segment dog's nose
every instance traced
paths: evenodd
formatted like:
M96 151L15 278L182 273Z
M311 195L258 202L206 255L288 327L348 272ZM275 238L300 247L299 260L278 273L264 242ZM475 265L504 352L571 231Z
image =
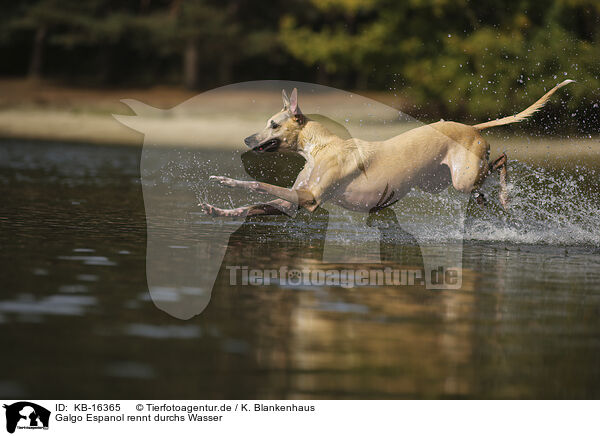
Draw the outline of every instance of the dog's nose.
M251 137L248 137L244 139L244 142L246 146L250 147L251 143Z

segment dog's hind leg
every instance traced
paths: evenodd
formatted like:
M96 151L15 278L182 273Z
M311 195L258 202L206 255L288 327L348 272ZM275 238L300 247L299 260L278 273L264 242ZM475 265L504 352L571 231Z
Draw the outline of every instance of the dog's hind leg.
M452 156L448 163L450 169L452 184L456 190L468 194L476 192L489 172L487 162L473 153L466 149L461 149Z
M495 161L490 164L489 169L490 172L499 171L500 175L500 184L499 199L501 204L506 211L508 208L508 200L507 177L507 158L506 153L502 153Z
M491 164L488 163L489 149L489 145L481 138L475 138L475 140L471 145L470 149L464 146L458 147L451 151L448 157L444 163L450 168L451 177L453 185L458 191L471 194L476 202L481 206L485 206L487 201L483 193L480 189L487 176L494 170L502 167L506 160L506 155L502 156ZM500 199L502 206L506 209L507 194L506 193L506 173L505 166L501 173L501 183L502 187L500 195Z
M199 205L206 215L222 217L240 217L266 215L283 215L281 214L292 215L297 210L298 206L288 201L278 199L266 203L246 206L233 209L221 209L206 203L200 203Z

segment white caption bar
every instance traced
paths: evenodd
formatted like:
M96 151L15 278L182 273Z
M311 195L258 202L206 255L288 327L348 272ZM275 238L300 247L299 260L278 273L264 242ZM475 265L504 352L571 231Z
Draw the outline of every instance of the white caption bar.
M3 430L22 436L30 434L40 435L33 430L44 430L43 435L71 435L139 434L152 435L202 433L214 435L250 434L273 435L304 435L308 432L315 434L369 435L374 431L415 435L477 435L538 434L563 436L567 434L598 435L598 426L595 418L600 401L315 401L175 401L169 400L111 401L88 401L6 400L2 421Z

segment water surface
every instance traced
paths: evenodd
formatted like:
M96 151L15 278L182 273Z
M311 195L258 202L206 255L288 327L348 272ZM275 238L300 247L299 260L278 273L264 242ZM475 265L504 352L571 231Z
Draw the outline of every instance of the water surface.
M348 289L331 286L230 286L227 265L247 265L253 268L277 268L282 265L321 265L324 214L249 220L233 233L209 305L202 314L184 322L157 309L148 292L146 277L146 219L140 179L140 149L76 144L36 143L4 140L0 145L0 255L3 267L0 271L0 345L4 351L0 365L0 396L31 398L596 398L600 396L600 252L597 164L551 168L512 164L513 209L509 217L499 212L493 201L485 211L470 207L463 254L464 278L461 290L431 291L419 286L371 286ZM220 205L242 201L245 194L194 183L193 172L178 171L195 201L210 199ZM226 158L217 152L182 150L182 162L212 162L223 174L240 175L238 154ZM401 239L381 244L390 264L419 265L420 251ZM195 213L188 217L199 233L171 244L182 253L198 239L216 237L225 224L214 224L207 218ZM416 193L406 200L406 215L413 213L412 204L450 201ZM349 250L360 250L362 241L350 238L339 242ZM184 199L166 195L164 200L175 210ZM433 239L440 237L441 229L423 224ZM492 179L486 187L492 200L498 186Z

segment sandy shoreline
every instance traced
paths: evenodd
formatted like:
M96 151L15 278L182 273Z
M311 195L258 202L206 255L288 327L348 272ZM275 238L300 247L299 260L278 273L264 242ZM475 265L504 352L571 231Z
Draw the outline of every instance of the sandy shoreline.
M158 88L147 90L83 90L35 84L23 81L0 81L0 138L120 145L143 146L144 136L140 131L152 132L152 143L164 146L180 146L232 150L245 148L242 141L244 137L262 128L266 119L279 108L280 103L270 94L236 92L202 97L202 104L193 105L195 94L178 89ZM500 132L486 132L485 136L491 144L492 157L506 150L510 158L528 161L563 161L580 162L589 160L600 161L600 138L578 138L574 139L539 137L524 134L509 136ZM356 109L354 118L345 127L356 127L360 121L363 138L370 139L382 134L378 126L363 125L363 119L381 119L373 108ZM339 112L341 102L332 95L305 96L306 107L319 108L322 114ZM126 97L144 102L135 110L144 116L132 117L134 111L120 100ZM414 123L396 123L396 131L406 130L420 124ZM124 126L112 114L124 115L120 119L131 126ZM368 95L380 101L385 100L385 95ZM249 98L253 106L248 110ZM389 100L386 104L398 106ZM161 109L175 108L167 112Z
M8 138L129 145L141 146L143 142L142 134L118 122L112 115L134 115L132 109L123 100L140 102L141 112L146 112L145 122L140 125L142 130L153 130L161 145L208 147L229 149L243 147L242 139L261 128L267 118L281 107L281 97L268 91L242 89L231 92L204 93L187 91L180 88L160 87L145 89L84 89L18 80L0 79L0 137ZM317 106L324 112L335 110L339 105L335 97L325 94L305 95L303 102L309 106ZM397 105L397 98L383 93L373 93L368 96L391 106ZM194 99L201 99L202 104L193 104ZM368 111L364 107L365 117Z
M0 110L0 137L4 138L88 143L114 145L142 146L144 139L143 134L118 122L112 115L106 114L74 113L63 111L49 111L14 109ZM143 130L152 129L154 144L165 146L179 146L228 150L245 149L241 139L262 125L251 119L235 119L214 117L210 119L200 119L192 117L175 118L138 120L139 128ZM589 160L600 161L600 138L591 138L563 139L531 137L501 137L485 134L491 145L491 155L495 156L504 151L513 159L528 161L561 161L566 160L582 162Z

